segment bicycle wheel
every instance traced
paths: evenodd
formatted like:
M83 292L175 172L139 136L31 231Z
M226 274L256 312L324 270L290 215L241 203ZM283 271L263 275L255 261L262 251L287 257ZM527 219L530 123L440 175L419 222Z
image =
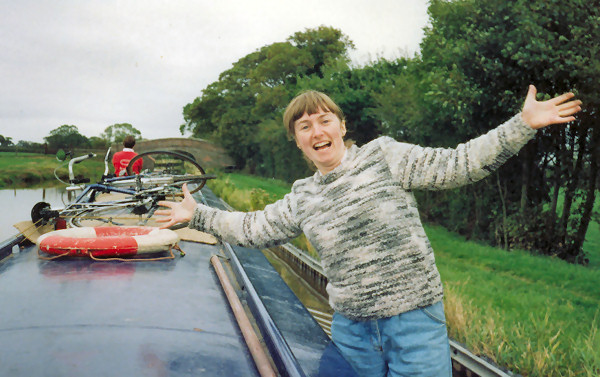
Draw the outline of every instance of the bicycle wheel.
M132 198L113 202L102 202L88 203L87 208L80 211L73 215L69 220L69 224L76 227L115 226L160 226L153 215L158 206L156 204L156 200L152 198L148 198L141 200Z
M190 156L178 152L170 151L156 150L142 153L134 157L129 163L126 169L128 175L134 175L133 168L137 161L143 160L141 175L152 177L168 176L173 177L173 186L180 187L184 183L188 183L188 188L192 194L198 191L204 186L206 179L213 178L208 176L204 177L205 173L204 169ZM145 184L142 189L150 188L153 184ZM195 176L196 179L189 180L191 176Z

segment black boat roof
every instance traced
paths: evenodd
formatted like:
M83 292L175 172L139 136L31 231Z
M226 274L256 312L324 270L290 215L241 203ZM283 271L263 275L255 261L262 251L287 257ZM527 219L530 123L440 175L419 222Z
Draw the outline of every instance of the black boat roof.
M260 251L222 244L212 245L181 241L180 246L187 254L170 260L135 262L101 262L83 258L50 260L39 259L35 244L19 248L14 245L21 239L12 239L0 244L0 319L0 376L199 376L259 376L209 259L213 255L221 255L237 280L239 293L247 304L271 357L280 373L285 376L350 376L354 374L337 349ZM216 204L216 200L207 189L205 195Z

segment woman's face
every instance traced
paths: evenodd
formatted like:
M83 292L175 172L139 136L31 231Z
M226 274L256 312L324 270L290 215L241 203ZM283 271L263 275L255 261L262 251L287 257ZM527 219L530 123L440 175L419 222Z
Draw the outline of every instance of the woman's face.
M334 113L320 110L316 113L310 115L306 113L294 123L294 132L297 145L302 151L316 166L323 175L332 170L339 165L344 155L345 149L343 138L346 132L345 124Z

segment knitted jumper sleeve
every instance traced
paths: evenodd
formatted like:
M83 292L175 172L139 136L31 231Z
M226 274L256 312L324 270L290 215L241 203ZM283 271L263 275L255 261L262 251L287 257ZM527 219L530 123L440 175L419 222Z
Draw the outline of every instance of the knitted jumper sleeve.
M210 233L229 243L242 246L256 248L264 248L283 243L297 236L302 232L295 219L295 206L294 195L290 193L280 200L265 207L263 211L247 212L231 212L212 208L199 203L190 222L189 227Z
M523 122L519 113L505 123L483 135L459 145L453 149L423 147L416 145L397 142L391 138L385 137L380 138L380 144L392 173L398 178L403 188L409 190L420 189L435 190L456 188L482 179L495 170L515 154L535 135L536 131Z

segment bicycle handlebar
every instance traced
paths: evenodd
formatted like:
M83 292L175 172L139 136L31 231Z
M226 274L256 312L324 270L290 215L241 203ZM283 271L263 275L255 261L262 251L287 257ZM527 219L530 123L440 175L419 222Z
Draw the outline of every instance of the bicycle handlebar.
M75 180L74 174L73 171L73 165L77 163L79 163L87 159L92 158L96 156L94 153L89 153L89 154L73 158L69 161L68 169L69 171L69 178L71 182Z
M109 147L106 153L104 161L105 167L104 174L102 175L106 176L110 173L109 166L109 159L111 148L112 147Z

